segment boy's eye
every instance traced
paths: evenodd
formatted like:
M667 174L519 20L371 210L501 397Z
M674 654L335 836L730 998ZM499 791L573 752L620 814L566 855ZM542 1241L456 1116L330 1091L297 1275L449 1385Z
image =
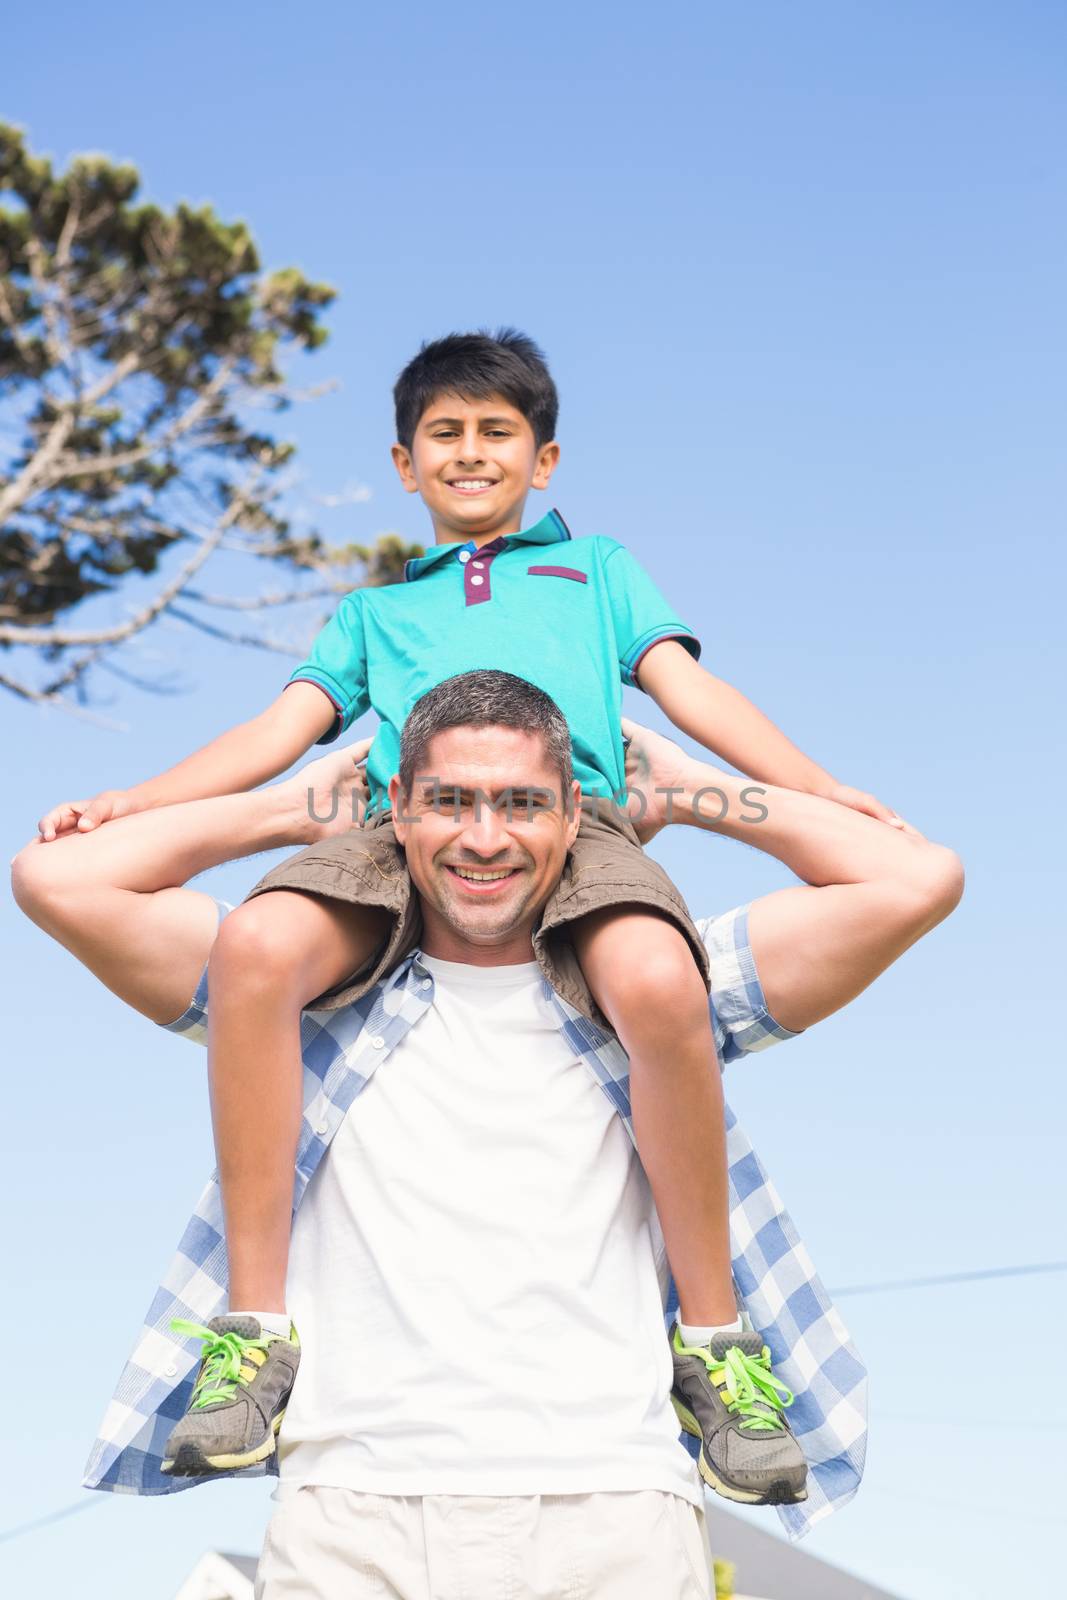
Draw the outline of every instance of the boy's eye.
M433 436L436 438L445 438L455 435L456 430L450 429L436 431ZM495 434L504 437L510 436L508 430L500 429L485 430L488 436Z

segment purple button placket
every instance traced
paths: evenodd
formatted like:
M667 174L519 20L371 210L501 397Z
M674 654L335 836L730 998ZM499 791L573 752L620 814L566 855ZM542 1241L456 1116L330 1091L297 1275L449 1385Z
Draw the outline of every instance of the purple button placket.
M471 606L491 600L491 567L493 559L500 554L505 545L502 537L485 545L473 552L464 564L464 588L466 605Z

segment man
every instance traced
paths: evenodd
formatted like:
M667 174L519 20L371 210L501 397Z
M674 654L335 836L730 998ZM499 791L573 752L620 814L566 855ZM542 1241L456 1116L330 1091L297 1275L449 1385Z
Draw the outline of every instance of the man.
M256 1590L266 1600L343 1595L362 1574L368 1591L417 1600L500 1593L692 1600L711 1586L700 1481L679 1442L670 1393L751 1448L721 1391L671 1356L662 1325L668 1278L654 1208L633 1148L621 1049L545 989L533 958L540 913L567 866L566 725L552 733L540 691L502 674L470 673L430 692L409 719L419 743L413 775L391 795L422 922L421 947L370 995L346 1011L306 1016L304 1112L297 1164L289 1293L295 1324L314 1328L277 1450L263 1465L281 1478ZM629 772L644 801L642 839L673 820L761 845L806 881L700 926L710 952L718 1040L725 1059L800 1031L844 1004L956 904L962 876L953 852L828 802L747 783L689 759L671 742L634 727ZM28 847L15 862L15 889L23 908L138 1010L185 1033L203 1032L205 989L188 1005L216 936L216 903L179 885L209 866L268 847L303 844L346 825L353 756L342 751L276 788L122 818L91 834ZM744 1312L796 1393L794 1428L811 1466L808 1505L784 1507L795 1532L852 1495L863 1463L862 1368L748 1145L729 1119L736 1281ZM172 1313L216 1318L225 1296L225 1246L215 1181L210 1183L154 1304L85 1476L89 1487L161 1492L199 1482L161 1476L159 1450L187 1399L195 1352L169 1332ZM247 949L267 984L277 951ZM234 1403L248 1403L251 1385L229 1371ZM470 874L497 887L471 893L456 881ZM321 824L333 788L344 790L338 814Z

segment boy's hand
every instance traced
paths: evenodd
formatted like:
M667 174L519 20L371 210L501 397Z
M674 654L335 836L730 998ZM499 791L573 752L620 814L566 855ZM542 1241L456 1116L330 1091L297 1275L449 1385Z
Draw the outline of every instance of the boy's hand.
M314 843L362 825L370 794L364 765L374 738L368 737L316 759L277 787L285 792L301 822L307 843Z
M137 808L131 801L127 791L111 790L102 792L91 800L66 802L51 809L37 824L42 841L47 842L72 831L87 832L109 820L133 813Z
M708 773L714 770L698 764L674 741L624 717L620 724L628 743L625 749L625 782L631 797L627 810L640 842L644 845L672 820L672 798L677 805L677 792L700 788L708 783Z
M835 784L825 792L823 797L872 817L898 829L904 829L906 825L900 815L884 805L874 796L844 784Z

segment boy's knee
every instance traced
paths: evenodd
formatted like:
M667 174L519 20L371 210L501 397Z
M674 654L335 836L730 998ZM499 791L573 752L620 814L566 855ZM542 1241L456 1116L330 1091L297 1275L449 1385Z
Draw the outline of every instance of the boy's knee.
M913 864L905 886L907 905L912 922L924 933L935 926L952 912L960 901L964 886L964 869L961 859L951 848L924 840L923 846Z
M278 906L271 904L272 895L264 894L244 903L226 916L219 927L209 959L209 982L212 977L231 986L237 983L250 987L278 986L291 976L295 980L298 960L285 920Z
M930 908L939 920L951 913L959 903L964 889L965 875L962 861L956 852L946 846L932 845L926 872L926 891Z
M665 1005L670 1007L669 1016L680 1022L685 1016L707 1014L708 997L702 976L684 935L670 924L657 921L640 937L630 942L625 950L621 949L612 985L616 998L616 1005L630 1015L657 1015L662 1021Z
M54 912L61 895L62 877L55 869L55 862L48 859L49 845L33 841L25 846L14 858L11 868L11 880L13 897L21 910L34 921L39 922L47 919L50 912Z

